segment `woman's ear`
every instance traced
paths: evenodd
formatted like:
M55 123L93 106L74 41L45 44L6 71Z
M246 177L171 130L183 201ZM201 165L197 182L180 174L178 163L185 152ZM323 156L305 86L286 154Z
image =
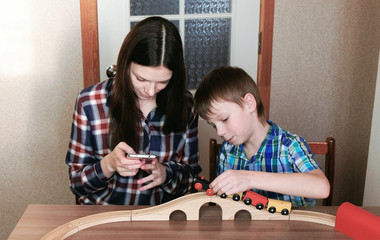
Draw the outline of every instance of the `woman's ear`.
M249 93L245 94L245 95L243 99L243 103L245 107L249 112L253 112L256 111L256 100L252 93Z

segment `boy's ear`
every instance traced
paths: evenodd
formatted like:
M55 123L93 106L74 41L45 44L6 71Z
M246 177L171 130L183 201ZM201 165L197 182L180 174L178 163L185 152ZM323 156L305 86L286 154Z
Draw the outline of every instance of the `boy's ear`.
M248 110L251 112L255 111L256 109L256 100L252 93L247 93L244 97L243 99L244 105L247 109Z

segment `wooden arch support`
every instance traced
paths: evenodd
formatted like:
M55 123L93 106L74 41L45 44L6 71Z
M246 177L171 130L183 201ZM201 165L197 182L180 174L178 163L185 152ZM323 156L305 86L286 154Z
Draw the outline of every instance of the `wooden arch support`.
M204 204L212 202L217 204L222 208L222 220L233 220L237 212L243 210L248 211L251 215L251 220L290 220L312 222L334 227L335 225L335 216L316 212L299 210L292 210L290 215L284 216L278 213L271 214L265 210L257 210L254 206L246 205L241 201L235 202L230 198L224 199L217 196L208 196L203 192L190 194L161 205L151 207L137 210L114 211L96 214L91 215L73 220L56 228L44 236L42 240L64 239L78 232L87 228L107 223L127 221L168 221L172 212L179 210L185 213L188 220L199 220L199 213L200 209Z

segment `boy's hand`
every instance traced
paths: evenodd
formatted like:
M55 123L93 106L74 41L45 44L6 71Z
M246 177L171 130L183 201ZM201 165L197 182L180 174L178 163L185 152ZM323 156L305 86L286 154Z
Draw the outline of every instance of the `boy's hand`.
M227 196L228 195L234 194L246 191L246 190L251 188L249 182L249 171L241 170L227 170L220 175L210 184L210 188L218 195L222 195L224 192Z

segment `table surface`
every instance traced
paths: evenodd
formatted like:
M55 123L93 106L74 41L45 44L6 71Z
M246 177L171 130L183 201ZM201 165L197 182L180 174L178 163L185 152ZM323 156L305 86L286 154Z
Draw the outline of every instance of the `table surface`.
M315 223L299 221L288 221L278 220L266 221L250 220L249 213L243 212L236 215L235 220L221 220L221 208L218 206L203 206L200 210L200 221L186 221L182 215L172 215L171 221L147 221L107 223L82 230L67 238L68 239L156 239L178 238L185 239L245 239L249 238L292 239L350 239L332 227ZM40 239L48 233L57 227L78 218L98 213L102 213L112 211L127 210L145 208L141 206L89 205L59 205L31 204L27 208L14 229L9 238L10 240L17 239ZM293 208L299 210L315 211L335 215L338 208L336 205L331 207L317 207ZM380 216L380 207L362 207L366 210Z

